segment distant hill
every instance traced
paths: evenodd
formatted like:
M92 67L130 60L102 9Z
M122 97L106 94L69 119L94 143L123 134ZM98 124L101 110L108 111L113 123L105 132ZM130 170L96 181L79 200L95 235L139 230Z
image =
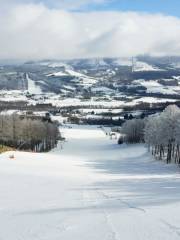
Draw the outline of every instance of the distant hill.
M21 64L3 65L0 69L0 89L11 90L28 90L28 83L27 74L37 87L43 92L50 92L71 95L79 93L84 94L84 90L95 94L93 88L110 89L111 95L113 90L114 91L130 95L138 94L145 95L159 94L168 95L180 95L180 57L161 57L139 56L134 58L102 58L82 59L60 60L51 60L31 61ZM148 80L154 86L149 88Z

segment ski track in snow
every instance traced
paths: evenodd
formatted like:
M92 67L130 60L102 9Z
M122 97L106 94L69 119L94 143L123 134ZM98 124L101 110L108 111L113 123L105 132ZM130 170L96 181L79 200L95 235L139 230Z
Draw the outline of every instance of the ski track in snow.
M156 161L147 153L147 149L142 145L118 146L116 140L112 140L104 133L110 130L95 127L73 125L72 128L66 127L60 130L67 139L63 146L59 143L56 149L49 153L31 153L15 152L15 161L9 159L9 153L5 153L0 156L0 219L1 223L0 234L0 240L55 240L59 239L64 240L80 239L87 240L175 240L180 238L180 217L177 213L180 209L180 194L179 190L180 182L179 168Z
M160 218L161 224L162 222L164 226L170 230L170 232L174 233L178 236L180 237L180 227L174 226L176 225L171 224L165 220L161 219Z
M83 199L85 206L87 202L88 203L91 203L94 207L97 210L102 214L105 221L105 223L107 226L108 231L107 234L107 239L110 240L116 240L120 239L117 232L114 227L111 221L111 219L110 215L105 208L99 208L98 206L100 201L101 202L103 200L102 197L106 199L107 198L106 195L105 195L97 190L96 188L94 192L95 194L94 200L93 201L86 190L84 190L83 195Z

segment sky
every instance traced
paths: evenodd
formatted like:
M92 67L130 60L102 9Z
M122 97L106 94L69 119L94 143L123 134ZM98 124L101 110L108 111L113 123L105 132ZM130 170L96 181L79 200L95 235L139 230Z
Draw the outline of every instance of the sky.
M0 0L0 59L20 59L27 60L51 58L55 59L96 57L129 57L142 54L149 54L157 56L176 55L180 55L180 12L177 10L180 9L180 0L5 0Z
M180 10L179 12L180 6L180 1L178 0L114 0L110 1L112 0L108 1L107 0L106 4L99 4L99 6L89 5L89 10L95 8L99 10L110 10L117 11L115 10L122 11L135 11L139 12L158 13L162 13L166 15L179 16L180 18Z

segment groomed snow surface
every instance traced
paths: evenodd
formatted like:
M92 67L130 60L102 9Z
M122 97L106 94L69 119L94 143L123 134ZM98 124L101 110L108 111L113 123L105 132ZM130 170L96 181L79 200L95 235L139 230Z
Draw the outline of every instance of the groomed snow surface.
M31 94L42 94L42 90L41 90L40 86L36 85L35 81L34 81L31 79L30 78L27 73L26 78L27 76L28 86L28 92Z
M180 238L180 179L179 168L173 165L167 165L161 162L154 161L143 145L117 145L116 140L110 140L99 127L76 126L68 127L61 129L67 141L51 152L38 154L32 153L14 152L15 160L10 160L10 152L0 155L0 236L0 240L122 240L174 240Z

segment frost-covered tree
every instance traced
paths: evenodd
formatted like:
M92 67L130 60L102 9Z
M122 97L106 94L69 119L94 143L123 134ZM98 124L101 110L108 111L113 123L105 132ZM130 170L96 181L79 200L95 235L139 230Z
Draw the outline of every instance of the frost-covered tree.
M168 163L174 162L180 164L180 109L175 105L169 105L163 112L159 114L154 115L143 120L141 119L135 119L127 121L123 124L121 133L124 135L124 141L128 143L136 143L145 141L148 146L149 150L151 150L153 155L160 160L164 160Z
M148 118L148 119L145 125L144 137L145 141L152 150L153 155L154 155L160 159L166 159L167 164L173 161L180 163L179 162L179 148L180 140L179 142L180 130L180 109L176 106L174 105L170 105L159 115Z
M144 128L145 124L144 120L140 119L133 119L125 122L122 127L121 132L124 136L124 141L128 143L139 143L144 141Z

